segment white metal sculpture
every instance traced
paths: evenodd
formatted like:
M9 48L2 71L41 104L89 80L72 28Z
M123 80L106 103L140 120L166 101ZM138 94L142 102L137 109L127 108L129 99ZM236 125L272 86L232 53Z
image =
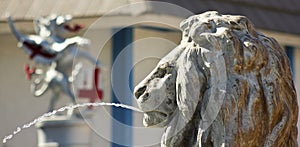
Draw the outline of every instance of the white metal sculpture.
M89 47L90 43L88 39L77 36L68 38L63 37L67 33L71 33L76 32L82 29L83 25L76 24L73 26L69 25L72 18L70 15L52 15L48 16L39 18L33 21L37 35L25 35L18 31L15 27L11 17L8 17L9 24L12 32L18 41L18 46L24 49L25 53L29 55L30 58L38 64L43 65L46 70L31 68L26 64L25 69L28 78L31 79L33 76L33 81L31 86L31 90L34 96L38 97L44 94L49 89L51 89L53 93L49 107L49 111L53 110L60 93L62 92L66 94L71 98L71 102L75 105L75 97L73 93L70 88L70 83L74 80L74 76L79 72L82 64L78 63L73 70L73 61L74 57L83 57L91 62L96 65L96 69L100 67L100 62L86 51L78 48L85 48Z
M216 12L207 12L199 15L192 16L181 23L183 35L181 44L160 61L155 69L139 84L135 88L135 95L139 106L144 113L143 124L147 126L166 127L164 134L161 141L161 146L193 146L216 147L262 146L266 147L275 146L297 147L297 127L298 109L296 93L293 83L288 59L285 52L275 40L256 31L251 22L243 16L222 15Z

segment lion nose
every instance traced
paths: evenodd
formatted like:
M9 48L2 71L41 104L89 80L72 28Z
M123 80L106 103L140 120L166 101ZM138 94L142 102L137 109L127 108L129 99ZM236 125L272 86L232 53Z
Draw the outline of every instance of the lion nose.
M135 93L136 100L137 98L138 100L140 96L143 95L147 88L148 87L145 86L138 88Z

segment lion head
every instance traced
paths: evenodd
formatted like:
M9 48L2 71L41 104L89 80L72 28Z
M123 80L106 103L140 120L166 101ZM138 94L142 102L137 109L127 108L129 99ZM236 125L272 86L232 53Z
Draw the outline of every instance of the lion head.
M208 12L193 16L180 23L183 35L181 44L173 50L159 62L156 68L139 84L135 88L135 95L139 106L144 112L143 122L145 126L167 127L161 142L161 146L223 146L297 146L297 122L298 108L296 94L291 75L288 59L285 52L275 40L255 30L252 23L245 16L222 15L216 12Z

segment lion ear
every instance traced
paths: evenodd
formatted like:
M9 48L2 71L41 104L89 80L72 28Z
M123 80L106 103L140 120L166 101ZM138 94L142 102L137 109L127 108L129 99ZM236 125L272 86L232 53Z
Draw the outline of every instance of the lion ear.
M198 53L196 49L186 49L182 54L177 61L178 68L176 82L176 89L177 93L176 98L178 107L180 111L186 120L186 121L190 121L195 111L197 106L200 99L201 90L203 86L205 83L205 79L203 74L198 66L198 59L199 51Z

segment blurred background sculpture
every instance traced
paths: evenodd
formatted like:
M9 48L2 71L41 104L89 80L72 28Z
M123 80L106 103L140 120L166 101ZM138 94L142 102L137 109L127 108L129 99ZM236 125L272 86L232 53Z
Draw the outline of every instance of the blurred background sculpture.
M32 80L31 89L32 94L37 97L43 95L46 91L51 90L53 94L51 100L48 111L52 111L58 98L59 98L60 93L65 93L71 98L71 102L75 105L75 98L74 93L70 90L70 85L74 80L81 69L82 64L77 62L73 69L74 57L82 57L88 60L92 63L96 65L96 71L100 64L98 60L90 55L87 51L79 48L83 48L85 49L89 47L90 43L88 39L77 36L73 37L65 37L69 33L73 33L77 32L83 28L83 25L78 24L70 25L72 18L70 15L49 15L51 16L42 17L34 20L34 25L36 34L32 35L25 35L18 31L15 26L10 16L8 19L11 30L18 41L18 46L24 49L25 53L38 65L42 65L42 68L35 69L35 67L31 68L27 63L24 68L28 79Z
M297 126L298 108L296 94L286 53L274 39L256 31L252 23L245 16L222 15L216 12L208 12L198 15L192 16L180 23L183 35L181 44L160 61L155 69L139 84L135 88L135 94L139 107L145 112L143 122L146 127L166 127L161 143L162 146L213 146L217 147L224 146L278 146L297 147Z

